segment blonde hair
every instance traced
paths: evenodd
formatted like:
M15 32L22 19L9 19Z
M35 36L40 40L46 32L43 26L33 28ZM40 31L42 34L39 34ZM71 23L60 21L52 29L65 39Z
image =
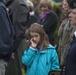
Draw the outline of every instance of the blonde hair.
M50 0L41 0L39 5L39 9L40 8L46 5L47 5L50 10L52 10L52 1Z
M29 7L30 12L33 11L34 7L34 3L33 5L32 1L28 0L27 3L28 9Z

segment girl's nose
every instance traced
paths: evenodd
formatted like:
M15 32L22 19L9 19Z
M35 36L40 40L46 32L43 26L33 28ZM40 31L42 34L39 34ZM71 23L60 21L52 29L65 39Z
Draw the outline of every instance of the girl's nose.
M33 37L34 40L36 40L36 37Z

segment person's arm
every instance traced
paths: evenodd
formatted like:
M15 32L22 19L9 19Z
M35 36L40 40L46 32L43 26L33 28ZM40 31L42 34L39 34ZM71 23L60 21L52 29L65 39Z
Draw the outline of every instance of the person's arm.
M76 61L76 41L75 39L71 45L69 53L68 51L69 55L69 59L71 60L72 59L74 61Z
M23 64L27 65L25 66L30 66L33 62L35 58L35 56L37 52L36 47L37 45L33 38L31 38L30 41L31 45L29 49L25 51L23 56L22 59Z
M4 56L11 52L12 48L12 42L13 44L12 39L13 36L11 32L12 31L10 27L11 27L11 25L7 16L8 16L6 12L6 9L4 7L0 6L0 57Z
M17 13L15 25L16 25L15 32L15 36L13 48L13 51L17 50L18 47L21 41L25 36L26 27L28 20L29 14L28 13L28 9L25 5L21 5L21 3L18 8L18 12Z
M51 60L52 63L51 70L55 70L59 69L59 63L58 56L56 50L54 50L52 54L52 62Z
M26 26L29 19L29 10L26 5L23 5L19 4L18 10L16 14L17 14L16 19L15 26L16 24L16 32L15 32L17 36L20 35L22 35L22 37L25 33ZM19 31L18 32L18 30L19 30Z
M23 56L22 57L22 63L28 67L32 65L30 64L32 64L36 54L36 50L34 48L30 47L29 49L25 51Z

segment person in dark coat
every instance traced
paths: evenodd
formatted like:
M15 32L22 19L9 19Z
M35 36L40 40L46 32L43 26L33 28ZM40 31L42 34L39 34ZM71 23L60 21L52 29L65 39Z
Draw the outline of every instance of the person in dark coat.
M11 19L14 30L14 40L13 47L13 51L12 55L14 55L12 57L14 58L10 60L6 73L6 75L22 75L23 71L22 73L23 69L23 66L21 62L21 58L24 51L26 47L26 39L25 35L26 27L28 21L29 15L29 10L24 0L4 0L7 7L8 13L9 11L10 19Z
M12 53L13 39L13 32L12 25L7 12L5 5L4 6L3 0L0 0L0 75L5 75L6 68L9 61Z
M66 75L76 75L76 32L75 30L72 42L70 44L67 49L66 58L66 70L64 71L66 71L65 74ZM71 25L76 26L76 0L67 0L68 3L71 11L70 12L69 17Z
M52 44L54 47L55 43L55 39L54 41L55 36L54 38L54 33L56 29L58 20L57 15L55 13L52 9L52 2L49 0L45 1L47 0L41 0L40 3L40 8L41 12L40 17L38 22L42 25L43 25L43 27L47 35L48 35L50 44Z

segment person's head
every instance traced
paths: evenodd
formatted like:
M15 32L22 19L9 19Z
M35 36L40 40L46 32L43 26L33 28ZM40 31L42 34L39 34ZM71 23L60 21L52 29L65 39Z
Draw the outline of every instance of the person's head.
M34 9L34 4L29 0L27 1L27 5L28 7L30 12L32 12Z
M70 8L71 9L72 9L76 8L76 0L67 0L68 4Z
M34 39L33 40L36 44L40 46L41 49L45 49L49 44L49 40L48 37L43 28L42 25L38 24L39 23L36 23L32 24L28 30L28 38L30 42L30 39Z
M69 8L67 1L68 0L63 0L62 5L62 7L65 12L68 12Z
M29 0L33 2L33 4L37 4L38 0Z
M52 1L50 0L41 0L39 6L40 11L44 13L44 12L48 12L48 11L52 10Z
M76 23L76 0L67 0L68 4L70 8L69 18L72 26L73 24L75 27Z

